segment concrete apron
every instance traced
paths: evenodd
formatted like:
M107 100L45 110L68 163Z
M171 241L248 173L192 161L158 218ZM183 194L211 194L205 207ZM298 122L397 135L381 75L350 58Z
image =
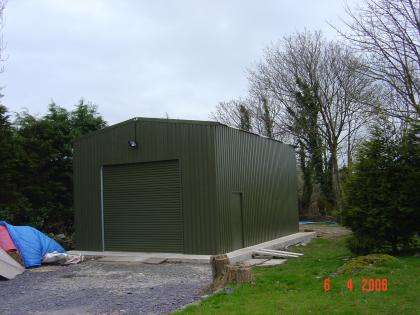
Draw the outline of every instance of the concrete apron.
M100 261L107 262L142 262L147 259L152 258L158 258L165 259L169 262L176 262L199 263L205 264L210 262L210 255L201 255L170 253L155 253L133 252L100 251L83 251L73 250L68 252L69 254L82 255L88 258L91 257L100 257ZM303 243L307 243L316 236L316 232L299 232L262 243L237 250L227 253L229 259L232 264L242 261L245 261L252 258L252 253L260 249L274 249L283 250L290 246Z

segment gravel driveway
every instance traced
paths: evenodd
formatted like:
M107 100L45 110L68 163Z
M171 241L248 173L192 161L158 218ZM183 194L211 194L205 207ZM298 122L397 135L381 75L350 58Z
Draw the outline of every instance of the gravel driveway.
M210 266L206 264L166 263L159 265L150 265L138 263L110 263L91 260L77 265L67 266L44 266L40 268L29 270L10 281L0 281L0 314L32 315L45 314L166 314L199 299L202 294L200 289L211 282L211 273Z

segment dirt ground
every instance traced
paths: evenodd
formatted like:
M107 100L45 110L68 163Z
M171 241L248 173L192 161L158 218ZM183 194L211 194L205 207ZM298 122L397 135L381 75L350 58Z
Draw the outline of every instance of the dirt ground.
M300 224L299 227L299 231L302 232L316 232L317 236L317 237L329 239L335 238L343 235L347 235L351 234L351 230L337 224Z
M58 314L62 315L89 314L166 314L201 298L201 288L209 284L211 280L211 273L210 266L205 264L169 263L158 265L150 265L138 263L108 263L91 260L77 265L67 266L45 266L27 271L10 281L0 281L0 315L41 315Z

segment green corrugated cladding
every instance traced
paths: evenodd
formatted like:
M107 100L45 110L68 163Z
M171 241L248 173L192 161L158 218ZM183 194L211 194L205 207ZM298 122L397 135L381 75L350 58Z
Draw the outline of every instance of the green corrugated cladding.
M219 252L227 252L233 249L230 221L230 204L231 192L242 192L243 243L245 247L297 232L298 228L297 193L295 152L292 147L286 144L264 138L254 134L241 131L224 126L220 126L215 133L216 175L216 183L218 214L217 233L219 237L217 245Z
M183 240L183 220L181 200L181 186L178 160L123 164L118 165L104 166L103 171L104 246L105 250L141 251L146 252L167 252L171 253L184 251Z
M184 253L199 254L212 254L228 252L234 248L232 241L232 221L230 205L230 196L232 192L242 192L243 243L247 246L298 231L296 172L294 151L290 146L252 134L241 131L213 122L208 122L162 119L137 118L92 133L81 138L75 143L74 160L74 179L76 246L81 250L102 250L101 173L101 167L122 164L161 161L178 160L181 178L181 199L183 219ZM128 140L137 139L138 149L128 148Z

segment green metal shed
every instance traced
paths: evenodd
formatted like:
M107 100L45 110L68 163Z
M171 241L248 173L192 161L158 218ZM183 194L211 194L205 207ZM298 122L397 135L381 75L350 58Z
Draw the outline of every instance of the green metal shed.
M298 231L297 192L295 155L292 147L283 143L229 127L216 122L144 118L135 118L89 134L76 141L74 149L74 180L76 245L78 249L101 251L176 252L191 254L218 254L266 241Z

